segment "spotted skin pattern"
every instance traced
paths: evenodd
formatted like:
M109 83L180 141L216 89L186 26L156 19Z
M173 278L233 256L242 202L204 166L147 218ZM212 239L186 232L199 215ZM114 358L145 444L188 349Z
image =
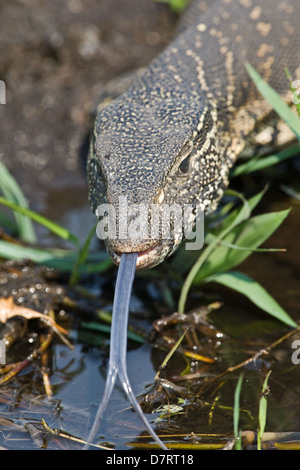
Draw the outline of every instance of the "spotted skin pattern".
M277 1L265 0L213 0L193 2L184 15L176 38L120 96L98 112L88 159L88 173L89 199L94 212L100 204L108 203L117 208L120 196L126 196L130 207L135 204L145 204L151 214L151 204L196 204L204 211L214 211L228 184L228 172L241 153L248 154L262 146L271 150L291 140L292 135L283 123L279 123L269 104L260 96L245 68L245 63L249 62L268 83L280 93L287 102L292 98L284 67L288 67L293 79L300 79L300 36L298 30L300 15L300 5L298 0ZM119 263L121 252L139 252L137 269L152 267L158 264L175 251L180 241L171 238L164 240L158 239L133 240L128 238L107 238L104 243L115 264Z

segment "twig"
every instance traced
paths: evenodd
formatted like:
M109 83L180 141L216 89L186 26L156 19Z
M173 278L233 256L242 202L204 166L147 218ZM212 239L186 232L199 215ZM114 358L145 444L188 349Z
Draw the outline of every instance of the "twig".
M46 350L42 353L41 358L41 362L42 366L41 371L42 374L45 391L48 398L51 398L52 394L51 384L50 382L48 370L48 350Z
M0 385L6 383L16 376L18 373L30 364L49 347L53 337L53 332L51 329L48 335L47 335L45 339L42 343L39 348L35 349L27 358L13 365L13 368L7 373L2 377L0 379Z
M74 441L81 444L86 444L86 441L80 438L75 437L60 430L56 428L51 428L46 422L43 418L41 420L45 430L51 434L66 439ZM105 450L112 450L112 449L108 447L95 444L90 444L90 446Z
M216 377L216 379L222 378L222 377L228 373L233 372L247 365L252 362L257 360L260 356L265 355L267 355L275 348L280 344L288 339L298 332L300 331L300 326L298 326L298 327L289 332L278 339L265 348L263 348L252 356L238 364L234 366L232 366L228 368Z
M68 345L72 349L74 348L69 341L63 336L68 334L66 330L59 325L50 317L43 314L32 309L16 305L13 301L13 297L11 296L8 298L0 298L0 322L5 324L11 317L19 316L28 320L37 318L44 322L47 325L51 327L64 343Z

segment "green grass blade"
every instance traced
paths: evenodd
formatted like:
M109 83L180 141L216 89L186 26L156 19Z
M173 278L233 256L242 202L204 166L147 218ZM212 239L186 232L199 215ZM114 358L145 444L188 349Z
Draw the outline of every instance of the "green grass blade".
M234 290L245 296L261 309L287 325L294 328L298 326L282 307L277 302L261 285L250 277L240 272L233 271L225 273L218 273L206 280L208 282L216 282Z
M161 365L160 366L155 378L155 380L157 380L161 371L166 367L168 362L172 356L178 348L187 332L188 328L187 328L180 337L177 341L173 346L164 359Z
M80 266L82 266L85 262L87 258L90 245L92 239L96 232L96 228L98 221L92 228L89 233L85 242L82 248L79 250L76 262L75 263L71 274L69 282L70 286L72 286L76 285L79 279L80 271Z
M201 268L194 277L193 284L199 284L209 277L217 273L230 270L245 260L252 252L252 250L257 248L275 232L289 214L290 210L283 211L275 212L255 216L235 227L222 238L222 241L229 244L229 246L223 245L215 245L214 249L210 254L209 258L206 259ZM249 247L249 251L245 250L238 250L229 247L233 244L245 248Z
M81 322L80 324L80 328L86 329L96 333L98 332L103 333L110 334L111 330L111 326L109 325L97 322ZM128 339L132 341L136 342L140 344L144 344L145 343L145 339L142 335L132 331L131 332L128 328L127 335Z
M51 231L60 237L73 243L78 245L78 238L66 229L58 225L46 218L34 212L27 208L19 206L13 202L9 201L2 197L0 197L0 203L13 210L21 214L26 216L49 229Z
M247 63L246 68L250 76L253 80L257 88L267 101L271 104L273 108L277 113L287 124L290 128L295 134L298 139L300 139L300 122L299 118L283 100L279 94L263 80L263 79L249 63Z
M26 208L28 207L27 201L20 187L16 181L3 164L4 163L0 162L0 189L6 199L19 206ZM35 231L33 226L32 221L25 216L17 212L14 213L16 220L20 238L25 241L32 243L36 242L36 238Z
M234 433L235 441L235 449L237 450L241 450L241 438L239 430L240 405L240 397L242 385L243 378L243 374L242 373L239 377L235 390L234 399L233 420Z
M23 246L12 243L6 241L0 240L0 258L16 260L20 261L21 260L28 259L36 263L55 268L55 269L71 273L77 260L78 253L70 250L56 249L44 249L40 248ZM112 261L105 252L97 254L91 255L90 254L84 265L79 266L80 272L89 273L100 273L105 271L112 266Z
M280 187L281 190L290 197L292 198L296 201L300 202L300 194L299 190L298 193L294 188L287 186L283 184L281 184Z
M154 0L158 3L167 3L174 12L179 13L180 13L185 10L185 9L190 1L191 0Z
M280 163L290 158L299 154L300 152L300 146L297 145L290 148L281 151L273 155L268 156L263 158L256 157L251 159L245 163L237 165L233 169L230 174L230 179L241 175L242 174L247 174L252 172L261 170Z
M70 266L74 264L75 257L72 253L66 250L58 250L60 249L52 250L48 248L44 249L24 246L12 243L6 241L0 240L0 257L6 259L19 260L29 259L34 262L40 264L44 264L56 268L56 269L65 268L65 270L69 270Z
M260 253L279 252L285 252L286 250L287 249L273 248L261 248L243 247L239 246L232 243L229 243L222 241L221 240L220 245L221 245L228 248L232 248L236 250L244 251L254 253Z
M264 381L262 389L262 394L260 399L259 408L259 426L257 436L257 450L261 450L261 447L262 437L265 429L267 413L267 400L266 396L268 392L268 380L270 376L271 372L270 370Z
M289 126L298 138L300 140L300 119L285 102L279 94L266 83L250 64L246 64L246 68L261 94L267 99L277 113ZM297 145L266 157L258 155L245 163L235 166L230 173L231 178L236 177L242 174L258 171L277 164L300 153L300 149L299 145ZM287 78L288 78L290 82L291 93L295 94L296 90L293 87L290 75L286 69ZM299 115L300 112L300 103L295 105Z
M189 272L183 284L180 295L178 306L178 312L183 313L184 311L187 295L190 288L194 280L201 268L205 262L210 256L216 248L220 241L232 230L242 222L248 218L250 214L250 208L248 202L240 194L240 198L242 199L243 204L232 223L213 240L203 251Z
M217 225L216 229L212 229L207 233L205 241L210 244L214 237L218 235L222 232L228 227L232 225L236 218L240 210L239 206L230 212L225 213L226 217L221 221L220 226ZM247 201L248 207L250 210L249 215L255 209L262 199L268 187L267 185L263 190L253 196ZM231 190L227 190L225 195L232 195L237 197L241 199L240 195L236 192ZM222 212L221 215L222 218Z

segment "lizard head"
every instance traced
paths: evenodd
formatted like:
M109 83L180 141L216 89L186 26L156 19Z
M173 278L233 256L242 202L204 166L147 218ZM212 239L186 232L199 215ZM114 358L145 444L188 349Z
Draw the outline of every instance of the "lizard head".
M215 124L210 107L199 101L199 97L175 87L169 92L155 87L145 90L145 81L141 81L139 87L134 86L98 113L95 124L88 162L89 197L92 208L99 219L97 235L104 240L107 251L115 263L119 265L121 253L138 252L137 269L154 267L175 251L182 239L191 228L199 211L203 211L215 196L218 186L219 171L215 138Z

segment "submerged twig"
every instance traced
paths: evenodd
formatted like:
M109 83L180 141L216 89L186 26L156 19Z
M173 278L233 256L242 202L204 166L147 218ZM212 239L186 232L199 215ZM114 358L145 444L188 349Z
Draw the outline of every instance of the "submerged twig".
M28 355L26 359L17 363L13 364L10 365L10 369L4 376L0 378L0 385L6 383L16 376L17 374L31 363L38 357L46 351L52 340L53 335L53 331L51 329L49 333L46 337L41 344L39 348L35 349L32 353Z
M28 320L33 319L39 319L43 322L48 326L50 326L53 330L67 346L73 349L72 344L68 341L64 335L67 335L67 331L59 325L50 317L46 315L29 308L24 307L16 305L13 301L13 297L6 298L0 298L0 323L6 323L11 317L19 316Z
M255 361L262 356L266 356L267 355L280 344L290 338L294 335L300 331L300 325L298 327L287 333L272 343L268 346L261 349L257 352L243 361L233 366L231 366L226 369L215 377L210 380L204 385L209 386L221 379L226 375L230 373L234 372L246 366Z
M66 439L82 444L87 444L85 443L87 442L80 438L71 435L59 429L50 427L42 417L42 424L45 430L48 432L52 435ZM104 450L111 450L111 448L104 446L94 444L90 444L94 447Z
M43 380L45 391L48 398L51 398L52 394L51 384L50 382L47 364L48 362L48 351L46 350L42 353L41 358L42 369L41 369Z
M169 439L174 439L173 443L167 444L168 449L175 450L233 450L235 441L234 435L222 434L200 433L192 433L190 434L170 434L161 437L166 437ZM262 435L263 448L266 449L293 450L300 450L300 436L298 432L264 432ZM256 444L257 440L257 433L251 430L246 430L241 432L241 444L243 449L250 448ZM157 448L156 444L134 441L134 448L153 449ZM147 438L147 436L139 436L139 439ZM183 439L183 442L176 442L179 438ZM132 440L134 437L129 436Z

